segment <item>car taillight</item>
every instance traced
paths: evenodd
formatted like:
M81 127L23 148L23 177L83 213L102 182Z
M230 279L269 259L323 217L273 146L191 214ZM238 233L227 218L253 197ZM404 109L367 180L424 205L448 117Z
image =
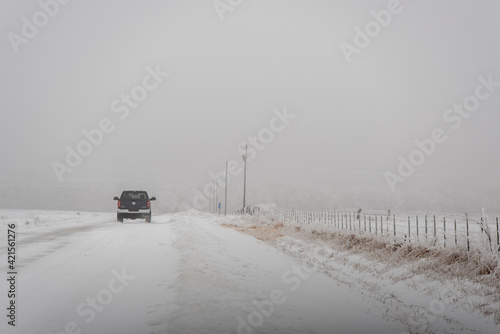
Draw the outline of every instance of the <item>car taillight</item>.
M121 206L121 201L118 201L117 204L118 208L122 207Z
M150 208L150 201L147 201L147 208Z

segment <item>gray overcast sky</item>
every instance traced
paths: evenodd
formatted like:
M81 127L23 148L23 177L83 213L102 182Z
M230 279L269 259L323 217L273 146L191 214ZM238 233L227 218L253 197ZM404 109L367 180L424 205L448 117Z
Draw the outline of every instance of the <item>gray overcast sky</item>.
M95 179L148 177L171 180L205 180L209 172L223 169L226 159L240 159L236 147L250 135L256 135L273 117L273 108L286 108L297 117L252 162L253 175L263 180L296 181L328 184L347 180L387 186L383 172L397 170L399 154L407 157L416 147L413 140L427 138L436 127L444 128L449 137L423 165L418 167L414 174L466 174L459 179L474 182L482 173L497 180L500 172L499 137L500 87L455 132L443 120L444 111L475 92L479 76L500 81L500 2L456 0L440 1L401 1L402 11L348 63L339 46L343 42L354 44L355 28L374 20L369 11L387 9L389 1L263 0L243 1L220 20L211 0L73 1L60 7L59 11L16 55L7 36L11 32L21 35L22 17L30 19L41 9L37 1L2 0L0 4L1 40L1 72L2 118L0 129L0 177L57 178L51 165L54 160L64 163L67 145L74 147L83 139L82 130L96 128L103 117L111 119L116 128L72 173L64 175L68 179ZM122 121L111 109L111 102L141 83L148 67L157 67L171 75ZM415 176L401 186L408 187L419 183L422 176Z

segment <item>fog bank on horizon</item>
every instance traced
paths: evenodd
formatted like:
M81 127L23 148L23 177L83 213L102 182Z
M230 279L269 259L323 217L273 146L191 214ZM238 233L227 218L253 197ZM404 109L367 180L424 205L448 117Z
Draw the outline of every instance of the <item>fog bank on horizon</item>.
M338 208L448 212L500 212L500 157L498 153L500 113L500 45L497 41L500 32L499 1L441 1L430 3L414 1L356 1L294 0L230 2L226 0L160 1L72 1L45 0L0 3L2 70L0 81L3 105L0 126L0 208L114 211L113 197L125 189L140 188L159 198L155 209L166 212L185 210L194 206L202 210L215 202L210 191L213 180L220 182L228 160L232 169L228 186L228 213L241 208L243 201L243 152L247 144L247 204L266 203L303 210L328 210ZM222 189L217 198L224 205Z

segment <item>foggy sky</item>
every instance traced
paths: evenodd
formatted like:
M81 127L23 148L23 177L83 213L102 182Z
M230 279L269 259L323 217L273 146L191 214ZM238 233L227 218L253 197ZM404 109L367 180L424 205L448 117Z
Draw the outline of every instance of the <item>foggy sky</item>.
M366 23L375 20L369 11L387 9L389 1L263 0L243 1L220 20L211 0L170 1L146 0L72 1L59 7L59 12L26 44L21 44L17 55L7 37L9 33L21 34L24 16L30 20L41 9L37 1L7 1L0 2L1 40L1 73L2 119L0 123L0 183L14 184L23 179L47 180L62 187L76 180L115 180L117 185L141 179L201 187L210 180L209 173L223 170L226 160L242 160L237 146L269 125L274 109L284 109L297 116L252 161L249 168L249 187L258 201L257 184L310 184L322 186L351 186L388 188L384 172L397 172L400 155L407 158L416 147L414 141L429 138L435 128L445 128L448 138L397 190L411 191L426 183L441 182L459 188L466 185L489 191L500 186L499 122L500 87L455 131L442 119L445 111L474 93L480 76L500 81L500 3L496 1L401 1L402 11L348 63L340 47L341 42L353 44L356 26L364 29ZM74 148L84 138L82 131L97 128L103 118L111 118L115 127L80 165L58 182L52 166L53 161L64 163L67 145ZM158 67L170 75L121 121L111 108L113 101L142 82L147 69Z

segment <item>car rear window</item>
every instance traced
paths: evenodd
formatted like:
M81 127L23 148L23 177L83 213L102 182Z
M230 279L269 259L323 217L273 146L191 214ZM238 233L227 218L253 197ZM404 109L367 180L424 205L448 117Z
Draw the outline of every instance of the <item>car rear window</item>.
M146 192L123 192L121 198L123 200L147 200L148 198L148 196Z

